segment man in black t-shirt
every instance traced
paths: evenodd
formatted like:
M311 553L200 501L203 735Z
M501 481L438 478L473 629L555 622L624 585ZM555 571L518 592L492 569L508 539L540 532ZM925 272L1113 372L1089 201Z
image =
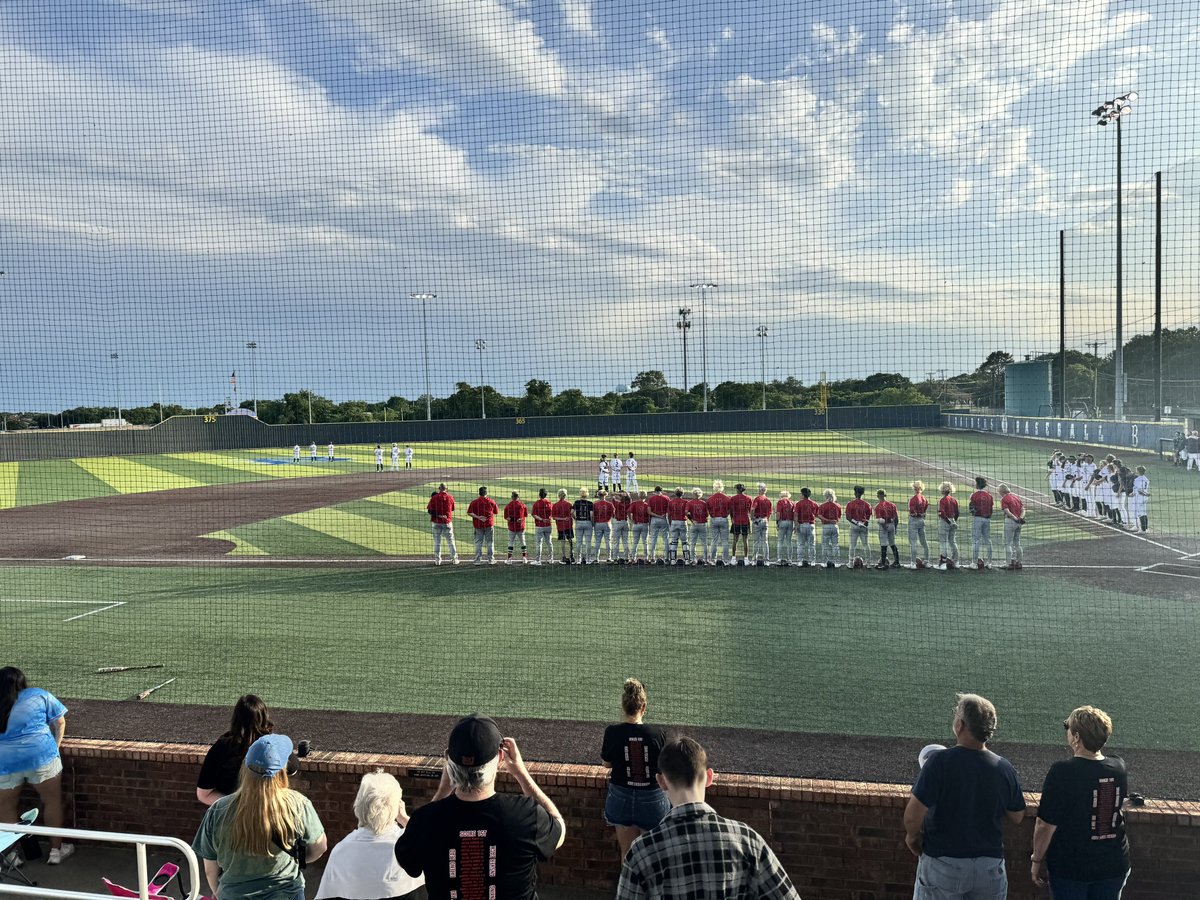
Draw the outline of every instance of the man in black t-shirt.
M489 717L474 714L461 720L451 732L441 782L432 801L414 812L405 831L396 844L395 855L400 865L413 877L424 873L429 900L487 900L490 896L504 900L536 900L536 863L549 858L565 840L565 822L554 804L533 781L513 738L502 738L496 723ZM501 767L517 781L523 796L496 793L495 778Z

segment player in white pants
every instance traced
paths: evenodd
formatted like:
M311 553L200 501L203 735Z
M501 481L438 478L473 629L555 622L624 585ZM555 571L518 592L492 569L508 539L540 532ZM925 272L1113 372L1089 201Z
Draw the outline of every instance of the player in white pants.
M1130 497L1129 504L1131 519L1131 527L1135 527L1142 533L1146 533L1148 529L1148 507L1150 495L1150 485L1145 466L1139 466L1135 468L1136 476L1133 483L1133 492Z
M795 515L796 519L796 537L797 543L796 554L797 562L804 567L812 566L816 561L815 520L817 505L811 498L811 491L809 487L801 487L802 499L796 503Z
M708 559L715 564L726 565L730 560L729 496L724 493L724 482L718 479L713 481L713 493L708 497L707 504L710 517L708 530L709 538Z
M625 465L626 490L632 494L639 491L639 487L637 477L638 463L634 456L633 452L629 452Z
M630 557L630 522L628 518L628 512L631 501L629 494L623 491L619 491L614 502L618 509L618 515L623 515L623 518L614 518L612 525L612 551L617 560L621 562L627 561Z
M614 453L609 460L610 479L611 489L614 494L621 490L622 480L622 462L618 455Z
M840 560L839 528L837 523L841 516L842 512L836 501L836 493L831 489L826 489L823 493L825 501L818 508L818 518L821 523L821 542L822 562L828 568L837 568Z
M327 445L327 462L335 462L335 447L332 442Z
M703 491L699 488L694 488L691 493L692 498L689 502L688 515L690 520L689 533L694 561L696 565L704 565L708 563L708 515L707 506L703 499Z
M769 521L773 511L773 505L767 496L767 486L760 482L757 486L757 494L753 501L751 512L752 533L754 540L754 548L750 558L754 559L758 565L770 565Z
M400 458L400 449L396 443L393 443L391 450L391 471L400 471L400 466L399 460Z
M293 446L293 463L299 463L301 454L301 449L299 444Z
M795 556L794 527L794 505L791 500L790 491L780 491L780 498L776 503L775 514L777 531L778 551L777 556L779 565L789 566L800 561Z
M597 491L604 490L609 486L610 472L606 455L602 454L599 460L597 478Z
M639 492L636 496L636 500L631 503L630 511L631 523L631 542L629 559L631 563L638 561L639 557L639 545L644 556L647 552L648 523L634 521L635 505L639 506L639 515L645 512L644 508L647 498L646 492Z

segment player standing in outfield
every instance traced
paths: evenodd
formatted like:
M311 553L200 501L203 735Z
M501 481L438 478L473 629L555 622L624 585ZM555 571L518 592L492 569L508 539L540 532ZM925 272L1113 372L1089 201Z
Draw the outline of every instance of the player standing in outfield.
M560 563L569 564L573 562L574 537L573 522L573 505L567 498L567 493L566 489L559 489L558 494L558 501L552 505L552 513L557 529L557 538L560 548Z
M334 443L330 442L327 446L327 462L331 463L335 461L335 447Z
M468 513L473 520L474 532L474 565L481 565L483 550L487 550L487 561L489 565L495 564L494 551L494 520L499 511L497 504L488 496L488 488L482 485L478 491L478 496L469 504Z
M972 548L976 563L976 568L981 571L990 568L992 557L992 546L990 538L990 527L994 506L994 499L987 489L987 479L978 475L975 480L976 490L969 499L968 507L972 517Z
M713 492L708 498L706 502L710 518L709 531L710 548L707 555L709 560L719 566L725 566L729 561L730 554L729 541L730 530L728 517L730 506L730 499L724 492L724 482L718 479L713 481ZM718 549L722 554L718 557Z
M1013 493L1007 484L1001 483L998 488L1001 500L1000 504L1004 517L1004 537L1008 562L1005 568L1009 570L1021 570L1023 553L1020 537L1025 520L1023 513L1023 503L1017 495Z
M573 505L574 526L581 555L577 563L588 565L592 563L593 516L594 504L589 498L589 492L586 487L579 490L579 496Z
M545 553L546 562L554 563L554 553L552 543L552 532L553 506L547 498L548 493L545 488L540 488L537 499L533 504L530 512L535 522L535 541L536 559L532 560L532 565L539 566L543 564L543 549Z
M649 524L651 516L646 492L639 492L629 505L629 518L631 526L632 541L629 560L631 564L643 564L647 559L639 557L639 544L642 553L646 554L648 544L647 540Z
M836 492L831 489L827 489L823 492L824 502L817 507L817 517L820 521L822 526L821 532L822 536L821 545L822 557L825 567L829 569L837 568L840 560L839 531L838 523L842 516L842 509L836 501Z
M708 524L709 516L708 507L703 498L703 492L699 487L692 489L691 496L687 508L687 515L690 522L690 539L695 565L708 565Z
M802 567L809 567L815 563L816 559L815 528L818 506L811 498L811 489L807 487L801 487L801 499L795 503L794 512L795 528L797 540L796 556L799 563Z
M942 482L939 488L941 495L938 505L939 529L939 566L947 570L953 570L958 562L959 553L956 541L956 535L960 513L958 503L954 496L955 486L949 482Z
M661 538L665 557L667 550L667 536L669 499L665 494L661 486L656 485L653 492L647 499L650 512L649 525L649 538L647 558L650 563L655 564L657 557L657 547ZM660 564L666 564L664 559Z
M861 485L855 485L853 489L854 498L845 505L845 516L849 524L849 549L848 558L851 565L855 565L858 558L866 559L870 556L869 543L869 525L872 513L870 504L862 498L866 489ZM861 543L862 553L857 552Z
M778 564L782 566L790 566L794 559L795 546L794 541L794 521L795 509L790 492L785 490L781 492L780 496L775 505L775 512L778 546Z
M681 566L686 565L688 554L688 545L687 532L689 500L683 498L683 492L681 488L676 488L673 497L668 500L668 524L667 557L668 563ZM683 557L678 555L680 541L683 545Z
M442 559L441 546L444 538L452 555L453 564L458 565L459 561L453 528L452 515L455 508L454 498L447 490L446 484L442 483L427 503L427 511L430 515L432 526L435 565L441 565Z
M929 548L926 537L925 528L926 516L929 504L923 493L925 489L924 483L919 480L911 484L913 494L908 503L908 537L910 545L910 567L916 569L925 568L926 561L929 557ZM921 556L917 552L918 543L921 548Z
M753 502L745 493L745 486L739 482L735 487L735 493L729 500L732 542L732 565L739 565L737 550L739 537L742 543L743 553L740 564L744 566L749 565L749 535L751 523L751 513Z
M506 521L509 534L507 552L506 565L512 565L515 539L519 535L523 565L529 563L526 542L526 520L528 513L527 507L519 498L519 492L513 491L509 502L505 508L503 514Z
M622 481L621 477L622 469L622 462L618 454L614 453L609 460L609 464L611 488L612 493L615 494L621 490Z
M629 521L630 495L623 490L618 490L612 500L613 505L612 540L612 552L619 564L625 564L629 559L630 544L629 537L630 522Z
M626 490L632 493L639 491L639 487L637 477L638 461L634 458L634 454L631 450L625 463L626 477Z
M610 471L607 460L606 454L601 454L598 465L597 484L597 491L604 490L609 485Z
M877 524L880 542L881 558L875 569L885 569L889 568L887 556L889 548L893 558L892 565L898 568L901 564L896 539L896 535L898 524L898 510L894 503L888 500L886 491L880 488L877 492L877 502L873 511Z
M1148 508L1150 493L1150 485L1145 466L1138 466L1135 470L1136 474L1132 487L1132 492L1129 503L1131 516L1131 528L1135 527L1143 534L1148 532Z
M300 459L301 451L300 445L296 444L293 448L293 463L299 463Z
M608 490L601 490L598 494L594 504L593 513L594 557L598 564L601 560L601 548L603 547L609 563L613 562L613 553L611 541L611 524L615 511L615 506L609 498Z
M314 440L310 445L310 463L315 463L317 460L317 446Z
M374 451L374 455L377 472L382 472L384 469L384 459L383 455L384 451L380 445L377 445Z
M757 566L769 566L769 522L773 509L773 504L767 496L767 486L760 482L757 486L757 495L752 501L751 512L755 547L754 556Z
M405 469L409 469L413 468L413 448L410 446L406 446L404 451L405 461Z
M391 450L391 471L399 471L400 469L399 459L400 455L400 449L397 443L393 443Z
M1186 471L1190 472L1194 466L1200 473L1200 431L1193 430L1184 443L1184 451L1186 455L1187 462Z

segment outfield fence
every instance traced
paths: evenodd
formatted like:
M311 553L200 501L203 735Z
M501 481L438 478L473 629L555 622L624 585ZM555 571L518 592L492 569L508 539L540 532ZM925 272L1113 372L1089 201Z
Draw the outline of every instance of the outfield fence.
M977 431L1015 437L1024 437L1063 442L1065 448L1084 445L1157 453L1165 445L1169 445L1186 427L1182 424L1169 424L1149 422L1049 418L949 413L942 417L944 428Z

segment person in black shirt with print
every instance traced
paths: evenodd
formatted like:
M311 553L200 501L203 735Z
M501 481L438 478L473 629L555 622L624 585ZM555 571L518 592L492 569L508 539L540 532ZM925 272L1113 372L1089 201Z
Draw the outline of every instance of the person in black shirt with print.
M602 764L611 769L609 789L603 816L607 824L614 826L622 857L627 853L632 842L643 833L656 826L670 809L670 802L656 782L659 753L666 742L666 732L662 727L645 725L643 721L647 706L645 688L636 678L629 678L624 682L622 702L625 718L623 723L609 726L605 730L601 752Z
M1034 883L1044 887L1048 882L1053 900L1118 900L1131 870L1122 806L1129 793L1124 761L1117 757L1105 757L1102 751L1112 732L1112 720L1104 711L1088 705L1074 709L1063 723L1073 758L1054 763L1046 777L1034 833L1031 872Z
M248 694L239 698L232 712L230 729L215 742L207 753L198 778L196 791L198 800L210 807L215 801L236 791L244 759L250 746L259 738L274 731L274 725L263 700L258 695Z
M429 900L486 900L492 896L506 900L536 900L536 862L548 859L563 844L566 825L554 803L537 786L527 769L514 739L503 738L493 719L477 714L462 719L451 732L440 784L432 801L414 812L395 847L396 859L411 877L424 873ZM519 785L523 796L496 793L495 778L500 768L509 773Z

